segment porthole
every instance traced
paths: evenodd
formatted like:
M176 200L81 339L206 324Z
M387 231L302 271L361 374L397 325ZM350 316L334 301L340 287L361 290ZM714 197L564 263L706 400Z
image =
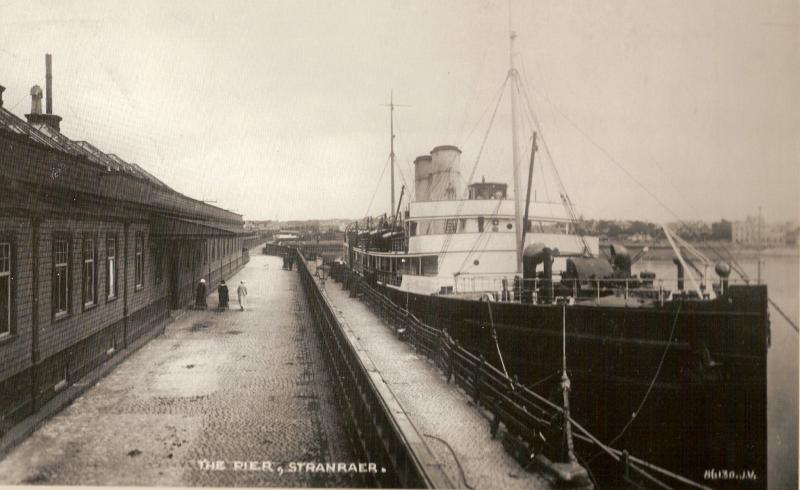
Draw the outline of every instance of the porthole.
M513 229L513 227L512 223L508 223L506 227L507 227L508 231L509 230Z
M480 262L479 261L478 259L475 259L473 263L476 266L478 266Z

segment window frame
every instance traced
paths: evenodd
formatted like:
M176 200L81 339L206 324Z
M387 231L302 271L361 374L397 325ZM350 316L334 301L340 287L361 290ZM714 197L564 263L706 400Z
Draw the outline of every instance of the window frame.
M119 243L117 233L107 233L105 241L105 270L106 302L117 300L118 298L118 290L119 252ZM109 256L109 244L113 241L114 245L114 254ZM111 257L113 257L113 274L111 270ZM113 276L113 283L111 280L112 274Z
M51 302L52 318L56 320L68 317L72 314L72 247L72 237L71 233L62 231L52 233L52 254L51 261L52 267ZM63 266L66 277L65 285L66 289L65 294L65 305L66 309L62 310L59 307L60 296L56 290L57 270ZM66 262L57 262L56 256L57 254L56 246L59 241L66 242Z
M83 233L81 243L81 287L82 309L84 311L92 308L98 305L97 290L97 243L96 236L90 233ZM88 264L91 264L91 297L87 298L87 287L86 277ZM87 245L91 243L91 256L87 256Z
M16 248L15 237L9 233L0 233L0 244L8 244L9 250L8 261L9 259L9 267L7 272L0 272L0 277L8 277L8 311L7 315L8 321L8 330L4 332L0 332L0 341L5 339L12 338L16 335L16 255Z
M134 291L141 291L144 287L144 253L145 247L144 232L135 232L134 237Z

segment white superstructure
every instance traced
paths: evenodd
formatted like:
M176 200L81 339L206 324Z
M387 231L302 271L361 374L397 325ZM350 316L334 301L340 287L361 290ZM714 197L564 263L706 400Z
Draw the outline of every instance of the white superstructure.
M415 200L409 204L404 220L395 215L357 228L355 233L348 233L348 260L357 271L375 273L379 282L407 291L428 294L471 293L485 291L497 292L501 283L509 284L522 275L524 250L530 244L540 244L554 254L553 271L565 270L565 256L596 256L599 252L599 238L578 235L571 224L577 221L566 191L560 192L562 203L529 202L537 135L534 131L527 187L523 182L520 156L516 92L519 88L519 75L514 66L514 42L516 35L512 32L510 36L510 64L507 80L511 94L514 200L507 199L507 185L503 183L468 183L468 189L464 189L464 179L461 174L461 149L452 145L437 146L428 154L414 160ZM390 119L392 144L390 158L394 164L394 123ZM393 117L394 103L390 98L390 118ZM392 196L394 196L394 169L392 165ZM528 189L528 199L523 198L522 188Z
M482 182L470 185L467 193L460 185L459 158L461 152L455 146L440 146L433 149L430 157L418 157L415 161L416 200L409 204L403 224L403 232L362 232L362 238L354 248L353 266L361 270L375 270L380 282L403 290L426 294L496 291L504 278L511 284L517 273L517 243L515 201L507 198L504 184ZM553 270L563 270L565 257L584 255L584 242L594 256L599 253L599 238L576 235L570 217L562 203L531 202L528 207L529 229L525 236L525 246L539 242L559 251ZM470 199L456 199L451 197L469 195Z

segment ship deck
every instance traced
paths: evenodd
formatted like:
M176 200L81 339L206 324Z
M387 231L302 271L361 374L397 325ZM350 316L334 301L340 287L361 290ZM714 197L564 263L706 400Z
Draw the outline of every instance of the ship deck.
M354 334L380 374L381 379L393 393L403 410L456 487L523 489L554 489L553 484L541 474L527 472L505 451L500 440L491 438L488 416L478 409L464 392L447 382L433 364L395 336L392 330L361 301L349 297L349 293L331 280L325 287L325 291L342 325Z

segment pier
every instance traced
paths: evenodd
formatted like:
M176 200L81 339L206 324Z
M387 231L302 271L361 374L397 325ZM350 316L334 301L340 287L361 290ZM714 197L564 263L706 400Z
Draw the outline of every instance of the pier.
M344 424L332 401L331 379L319 353L319 341L310 323L298 274L280 270L279 259L254 253L250 262L230 280L232 298L230 311L216 311L216 292L208 298L208 311L187 310L158 336L131 355L69 405L46 422L0 461L0 483L7 484L210 486L363 486L367 483L359 469L328 472L299 466L308 463L351 463L355 461L342 428ZM235 286L243 279L249 291L247 309L241 312L236 301ZM28 418L17 431L34 422Z
M398 339L396 332L363 302L354 298L341 285L331 281L327 283L324 292L345 332L356 342L364 358L371 362L377 381L383 385L397 403L397 409L409 421L408 430L415 436L421 434L425 452L439 464L454 488L548 489L554 486L538 472L527 471L504 449L501 440L492 436L490 429L492 416L477 406L470 395L447 380L433 363L409 344Z
M242 280L250 291L245 311L240 311L234 295L229 310L219 311L216 291L208 296L208 310L185 309L165 327L165 331L115 363L103 364L32 416L22 421L3 437L6 454L0 462L0 481L5 484L175 485L208 486L380 486L452 488L551 488L552 484L539 473L524 470L490 433L490 417L472 402L467 394L446 380L431 362L401 341L381 319L334 281L325 282L303 258L295 271L282 270L280 258L258 254L254 249L250 261L228 281L232 292ZM343 381L343 367L359 379ZM334 314L325 322L320 304ZM355 395L363 404L345 409ZM331 342L337 342L341 351L330 351ZM337 333L323 331L331 326L340 329Z

